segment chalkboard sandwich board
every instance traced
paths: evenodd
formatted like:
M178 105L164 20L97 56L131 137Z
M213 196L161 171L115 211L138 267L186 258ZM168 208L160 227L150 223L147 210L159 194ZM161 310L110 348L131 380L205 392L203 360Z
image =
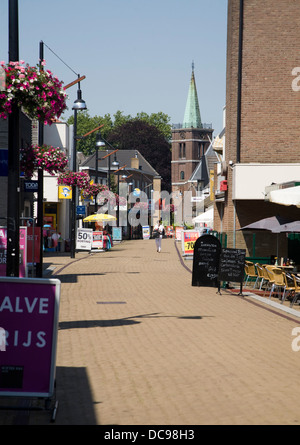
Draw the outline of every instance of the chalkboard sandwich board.
M223 248L220 256L219 271L219 281L226 281L242 283L244 278L244 272L246 249L241 249Z
M242 285L244 277L244 273L245 261L246 250L244 249L223 248L220 256L219 269L219 273L218 277L219 281L232 282L240 283L240 294L242 294Z
M220 241L216 237L212 235L204 235L199 237L196 241L194 245L193 270L192 279L192 286L197 286L218 287L219 262L221 251L222 250Z

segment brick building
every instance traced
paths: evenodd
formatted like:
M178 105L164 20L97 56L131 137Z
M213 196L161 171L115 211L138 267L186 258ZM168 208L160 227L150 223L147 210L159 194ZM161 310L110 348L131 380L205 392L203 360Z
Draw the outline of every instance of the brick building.
M300 10L300 2L291 0L228 0L227 59L226 100L226 144L224 154L223 174L227 175L228 190L224 202L215 203L215 229L228 234L228 245L232 247L246 247L249 255L252 255L253 235L238 231L239 228L265 217L279 215L300 218L300 210L293 206L283 206L269 202L266 197L266 189L272 185L300 180L300 94L297 90L297 76L300 72L300 50L299 30ZM273 254L271 250L275 243L275 235L266 232L257 234L256 256ZM285 235L280 236L279 254L284 257L287 253L287 240Z
M202 124L201 117L193 65L183 123L174 125L172 131L172 159L171 163L172 181L172 192L175 204L183 196L185 192L191 192L191 196L195 196L197 192L209 185L209 173L217 159L215 153L211 148L211 144L213 131L211 124ZM196 214L185 215L184 219L189 220Z

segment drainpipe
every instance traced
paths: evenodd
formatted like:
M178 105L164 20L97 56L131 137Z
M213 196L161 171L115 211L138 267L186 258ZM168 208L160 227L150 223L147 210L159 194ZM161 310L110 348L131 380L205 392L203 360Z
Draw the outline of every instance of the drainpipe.
M243 38L243 27L244 5L244 1L240 0L239 17L239 35L238 58L238 80L237 103L237 131L236 154L236 163L240 163L240 157L241 135L241 111L242 89L242 60ZM234 236L233 243L235 249L236 241L236 202L234 202Z
M239 28L239 37L238 60L238 86L237 109L237 143L236 158L236 162L239 163L240 161L240 154L241 132L241 102L242 96L241 98L242 88L242 60L243 38L243 21L244 1L240 0Z

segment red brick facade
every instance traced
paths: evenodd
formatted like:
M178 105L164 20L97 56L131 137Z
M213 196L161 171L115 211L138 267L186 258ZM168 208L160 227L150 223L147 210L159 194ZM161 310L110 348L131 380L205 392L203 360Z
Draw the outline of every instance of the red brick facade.
M180 129L172 130L172 191L174 192L178 190L182 192L187 191L191 189L191 185L187 182L191 176L209 146L213 130L211 129L190 129L184 128Z
M293 69L300 66L300 42L299 35L300 13L300 2L296 0L228 0L227 68L226 89L226 160L227 166L229 161L245 163L300 163L300 92L293 91L292 82L297 83L296 75L291 73ZM287 208L262 201L236 201L234 206L232 199L232 170L228 167L228 190L225 205L219 204L215 207L215 230L229 232L253 221L282 212L300 217L300 211L294 208ZM240 134L240 150L238 150L238 104L240 7L243 3L241 93Z

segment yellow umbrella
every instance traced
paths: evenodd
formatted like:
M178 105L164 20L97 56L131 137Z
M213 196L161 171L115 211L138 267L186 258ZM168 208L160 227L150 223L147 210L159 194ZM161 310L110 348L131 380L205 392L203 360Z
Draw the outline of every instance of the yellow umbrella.
M112 221L116 220L116 217L112 216L112 215L100 213L101 214L96 213L92 215L90 215L82 220L85 222L89 222L104 221Z

